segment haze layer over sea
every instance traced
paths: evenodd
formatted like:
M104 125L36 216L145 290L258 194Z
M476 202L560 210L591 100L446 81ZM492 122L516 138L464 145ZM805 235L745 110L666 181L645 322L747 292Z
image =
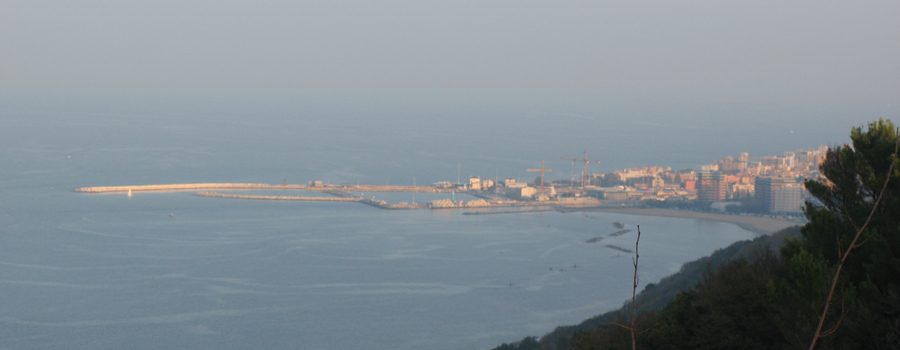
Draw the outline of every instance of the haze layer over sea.
M656 122L643 125L610 117L567 115L525 115L514 119L461 117L429 118L429 124L412 118L352 119L286 115L266 118L169 115L112 115L36 112L4 112L0 142L0 348L55 348L88 349L156 348L455 349L485 348L551 330L620 306L630 294L631 256L607 245L633 249L636 227L641 226L641 287L677 271L681 264L756 234L730 224L694 220L595 213L540 213L467 216L456 210L385 211L356 203L317 203L250 201L195 197L188 192L89 195L71 192L77 187L91 186L210 182L299 183L316 180L340 184L426 184L468 177L534 179L534 174L524 172L546 160L552 178L568 179L580 169L559 156L578 157L586 150L603 163L591 166L594 172L649 165L694 167L743 150L759 156L841 140L821 139L809 130L783 130L785 138L753 143L753 136L728 130L743 124L681 125ZM633 232L612 238L617 221ZM412 201L396 194L386 199ZM605 237L598 243L584 242L594 237Z

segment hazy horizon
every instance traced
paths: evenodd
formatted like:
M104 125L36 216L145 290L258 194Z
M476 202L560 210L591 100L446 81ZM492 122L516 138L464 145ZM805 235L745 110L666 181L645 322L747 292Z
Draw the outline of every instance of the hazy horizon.
M846 120L851 126L898 113L900 33L900 5L894 3L860 4L810 2L564 3L520 2L281 2L257 3L200 1L192 2L45 2L13 1L0 4L0 82L0 109L7 111L68 111L138 115L191 114L270 120L285 118L336 118L349 122L372 117L395 122L457 118L471 123L476 117L528 122L531 116L577 115L587 119L608 116L648 122L700 122L735 116L808 123L816 116L830 125Z

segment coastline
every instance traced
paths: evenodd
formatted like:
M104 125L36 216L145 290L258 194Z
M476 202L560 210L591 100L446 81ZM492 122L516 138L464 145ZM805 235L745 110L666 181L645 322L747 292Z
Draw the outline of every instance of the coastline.
M715 221L733 223L749 231L755 232L759 234L770 234L789 227L801 225L800 223L765 217L734 215L719 214L681 210L654 208L595 208L584 210L635 215L673 217Z
M298 201L318 201L343 202L348 201L361 202L385 209L424 209L422 205L390 205L377 201L371 201L343 192L362 189L383 191L396 190L403 192L443 192L447 189L438 189L431 186L365 186L315 187L291 184L278 185L251 183L196 183L192 184L175 184L120 186L86 187L75 189L74 192L87 193L150 192L212 190L273 190L280 189L325 191L338 197L327 197L261 196L226 194L207 192L196 192L195 196L239 199ZM789 227L802 224L796 222L766 217L721 214L683 210L655 208L613 207L582 207L587 203L553 203L543 202L529 205L501 205L505 206L524 207L531 206L541 209L496 212L465 212L469 215L518 213L525 212L553 210L561 211L594 211L635 215L685 218L733 223L746 230L762 234L770 234Z

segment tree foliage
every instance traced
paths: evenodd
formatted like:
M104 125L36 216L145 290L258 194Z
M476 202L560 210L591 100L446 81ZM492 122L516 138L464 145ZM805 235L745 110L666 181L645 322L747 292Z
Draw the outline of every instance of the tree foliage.
M832 312L829 316L834 335L827 346L836 347L900 348L899 325L900 311L900 214L900 169L896 168L898 139L897 128L889 121L879 120L868 125L868 129L854 128L851 133L852 144L831 149L820 169L824 178L805 182L810 193L821 201L821 205L807 204L805 212L810 222L802 230L803 246L816 256L820 256L830 267L840 266L837 282L838 292L835 298L823 301L840 305L840 312ZM793 248L785 252L788 257L799 249ZM852 243L857 233L861 233L861 240ZM844 256L851 244L852 254Z

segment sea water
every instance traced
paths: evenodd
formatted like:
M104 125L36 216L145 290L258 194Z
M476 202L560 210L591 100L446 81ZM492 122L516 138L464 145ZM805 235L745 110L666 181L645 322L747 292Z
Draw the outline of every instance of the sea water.
M3 130L0 201L0 348L33 349L58 348L83 349L161 348L448 349L486 348L548 331L621 306L631 293L631 256L639 224L641 232L640 288L678 270L681 264L755 234L728 223L603 213L554 212L464 216L464 210L386 211L358 203L286 202L195 197L189 192L114 194L82 194L71 191L83 186L207 182L303 183L307 181L403 185L431 183L463 176L531 177L523 168L541 160L521 154L506 159L478 148L512 150L516 137L500 133L499 141L453 147L458 141L437 142L438 137L455 137L434 132L408 142L373 137L391 130L328 127L312 123L289 124L141 118L118 116L16 114ZM384 194L391 202L412 201L412 193ZM616 221L632 231L614 237ZM417 202L443 197L422 194ZM305 195L300 191L283 191L285 195Z

